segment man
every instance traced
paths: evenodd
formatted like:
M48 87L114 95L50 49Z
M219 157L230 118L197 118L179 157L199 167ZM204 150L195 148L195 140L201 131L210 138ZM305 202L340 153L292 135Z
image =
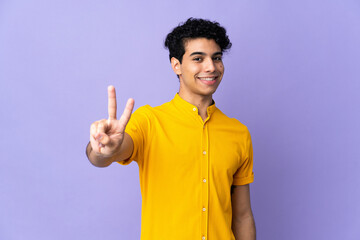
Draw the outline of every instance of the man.
M222 58L223 52L232 47L225 30L218 23L200 19L190 19L175 28L166 38L165 45L169 50L172 69L178 77L180 84L179 92L175 96L173 100L158 107L143 106L132 114L135 100L129 99L121 118L117 121L115 89L111 85L108 89L108 106L109 118L95 122L91 125L90 142L87 148L87 155L92 164L99 167L109 166L113 162L128 164L134 160L138 163L142 198L142 219L141 240L179 239L226 240L255 240L255 225L250 203L249 183L253 182L252 161L252 148L250 135L248 129L238 121L227 117L215 105L212 96L221 82L224 72Z

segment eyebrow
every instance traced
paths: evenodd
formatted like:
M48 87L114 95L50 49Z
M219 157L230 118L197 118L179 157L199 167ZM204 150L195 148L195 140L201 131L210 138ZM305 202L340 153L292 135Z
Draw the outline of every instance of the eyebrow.
M194 52L190 54L190 56L197 55L204 55L202 56L207 55L203 52ZM216 52L211 56L220 55L222 56L224 54L221 52Z

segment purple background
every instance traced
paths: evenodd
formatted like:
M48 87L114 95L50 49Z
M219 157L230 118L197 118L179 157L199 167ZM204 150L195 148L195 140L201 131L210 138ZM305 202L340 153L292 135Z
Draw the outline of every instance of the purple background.
M118 164L102 169L94 167L87 160L84 153L89 136L89 127L92 122L107 117L107 85L114 84L118 93L118 107L121 112L128 97L136 99L136 108L145 104L155 106L172 99L178 88L178 81L170 67L168 53L163 47L163 39L172 28L189 17L203 17L218 21L227 28L233 47L224 59L226 70L222 84L214 97L219 108L231 117L235 117L248 126L253 138L255 182L251 186L252 205L257 227L258 239L281 240L328 239L360 239L360 149L359 145L360 99L360 4L358 0L257 1L253 0L233 1L126 1L106 0L102 1L68 0L0 0L0 98L1 102L0 187L0 239L8 240L29 239L90 239L139 239L140 233L141 200L137 165L122 166Z

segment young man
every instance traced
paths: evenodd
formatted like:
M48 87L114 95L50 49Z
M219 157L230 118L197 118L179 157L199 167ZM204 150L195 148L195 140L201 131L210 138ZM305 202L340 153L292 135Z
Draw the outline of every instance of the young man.
M224 240L255 240L255 225L250 203L249 183L253 181L252 165L253 167L251 138L248 129L238 121L227 117L215 105L212 96L221 82L224 72L222 57L223 52L232 47L225 30L218 23L200 19L190 19L176 28L166 37L165 46L169 49L171 65L180 82L180 88L173 100L158 107L143 106L132 114L135 100L129 99L121 118L117 121L115 89L111 85L108 89L108 106L109 118L95 122L91 125L90 142L87 148L87 155L92 164L99 167L104 167L116 162L127 164L134 160L138 163L142 198L142 219L141 240L179 239Z

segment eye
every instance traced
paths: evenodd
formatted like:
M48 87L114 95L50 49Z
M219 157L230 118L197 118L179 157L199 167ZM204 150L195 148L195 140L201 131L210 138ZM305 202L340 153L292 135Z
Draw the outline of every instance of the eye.
M195 57L194 56L193 61L198 62L202 61L202 58L200 57Z
M222 61L222 57L220 56L216 57L214 57L213 60L216 61Z

